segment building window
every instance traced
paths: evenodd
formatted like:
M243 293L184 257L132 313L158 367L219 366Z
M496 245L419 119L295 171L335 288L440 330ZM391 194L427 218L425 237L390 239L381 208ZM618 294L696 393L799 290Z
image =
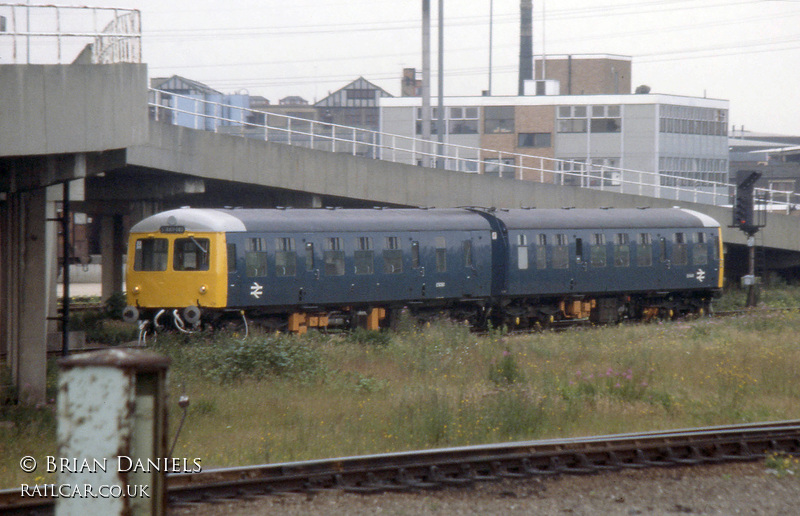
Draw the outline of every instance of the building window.
M498 106L496 107L484 107L484 134L514 133L514 106Z
M478 109L475 107L454 107L449 109L448 130L448 134L478 134Z
M374 100L376 90L370 89L347 89L346 92L346 96L348 100Z
M485 160L484 173L485 175L495 177L501 177L511 179L515 179L516 176L515 171L515 158L491 158Z
M595 105L590 107L591 111L590 133L613 133L620 132L621 127L620 106L616 105L599 106Z
M552 142L551 133L518 133L518 147L541 148L548 148L552 146Z
M665 133L690 134L713 136L727 136L728 132L727 120L728 116L727 110L723 109L673 105L661 105L659 110L660 114L660 132Z
M586 106L559 106L557 109L557 132L562 133L585 133L587 130L587 110Z

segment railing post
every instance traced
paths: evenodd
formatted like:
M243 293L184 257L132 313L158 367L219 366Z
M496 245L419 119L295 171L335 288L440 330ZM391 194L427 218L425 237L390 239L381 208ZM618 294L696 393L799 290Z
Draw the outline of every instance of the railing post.
M356 128L352 128L352 155L355 156L357 155L356 144Z

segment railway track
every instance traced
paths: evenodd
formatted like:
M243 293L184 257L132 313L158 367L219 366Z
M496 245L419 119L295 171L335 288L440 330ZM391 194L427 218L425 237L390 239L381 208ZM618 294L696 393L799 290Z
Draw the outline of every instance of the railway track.
M800 420L787 421L578 438L532 441L397 453L210 470L168 476L168 497L171 505L213 502L217 500L292 492L312 493L324 489L337 489L364 494L431 489L447 486L470 486L477 482L543 476L590 474L623 469L697 465L736 461L762 460L768 453L778 452L800 456ZM22 514L53 514L54 499L21 498L21 489L0 490L0 512Z

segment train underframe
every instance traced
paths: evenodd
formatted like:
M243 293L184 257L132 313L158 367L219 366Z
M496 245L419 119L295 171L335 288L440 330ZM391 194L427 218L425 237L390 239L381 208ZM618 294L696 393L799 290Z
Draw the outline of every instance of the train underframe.
M188 307L177 309L144 310L136 317L145 331L179 330L186 333L210 327L217 329L227 328L246 332L255 326L268 331L281 331L302 334L311 329L356 329L377 330L394 327L404 316L419 324L441 318L459 321L480 330L490 328L531 329L579 323L604 324L615 324L625 320L642 321L672 319L693 315L700 316L710 314L715 291L686 291L682 292L648 292L617 295L600 294L596 295L547 296L492 299L431 300L424 302L406 302L401 304L369 305L334 307L291 307L232 309L223 310Z

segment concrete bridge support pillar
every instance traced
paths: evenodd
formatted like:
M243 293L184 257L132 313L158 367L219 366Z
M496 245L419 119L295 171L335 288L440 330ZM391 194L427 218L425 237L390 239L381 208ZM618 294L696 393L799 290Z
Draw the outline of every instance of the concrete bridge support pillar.
M0 334L11 370L13 385L16 389L21 402L32 404L45 401L46 365L46 346L49 267L47 247L47 200L46 189L41 188L20 193L10 194L5 202L0 202L0 219L2 223L0 248L2 269L0 284L2 291L2 324Z
M124 250L124 239L123 216L118 214L103 214L100 222L101 228L100 236L102 263L102 284L101 297L103 301L107 300L112 294L123 291L123 275L122 271Z

